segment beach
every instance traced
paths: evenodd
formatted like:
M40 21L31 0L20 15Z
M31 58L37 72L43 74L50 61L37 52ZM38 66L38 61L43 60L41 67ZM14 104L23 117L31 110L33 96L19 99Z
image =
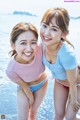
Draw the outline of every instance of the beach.
M10 42L9 44L10 37L10 33L13 26L17 23L22 21L23 22L29 22L31 21L39 30L40 24L40 19L39 17L23 16L17 15L19 16L13 15L0 15L0 47L0 115L6 115L6 120L17 120L17 116L16 101L17 89L17 85L9 80L5 73L8 62L10 58L10 56L8 54L10 50ZM39 111L37 115L37 120L53 120L54 118L54 111L53 94L54 80L52 80L52 77L49 70L47 69L46 68L46 72L48 76L49 80L48 88L46 94L46 95L40 107ZM76 20L72 19L70 23L70 35L68 35L69 40L74 44L77 57L78 61L80 61L80 19ZM80 117L80 112L78 112L78 116ZM77 25L77 29L75 29L76 27Z

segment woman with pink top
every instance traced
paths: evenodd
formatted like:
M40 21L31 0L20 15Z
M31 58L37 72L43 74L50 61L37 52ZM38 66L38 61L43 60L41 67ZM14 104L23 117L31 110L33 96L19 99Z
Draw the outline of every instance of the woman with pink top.
M37 30L32 24L28 23L23 23L21 22L14 26L14 28L12 29L10 42L12 50L10 53L12 57L11 58L7 67L6 73L9 78L14 82L18 84L17 100L18 114L18 120L36 120L36 113L37 113L41 103L45 95L47 87L47 83L48 83L46 75L44 71L45 71L45 67L42 62L42 46L40 45L38 45L38 34Z

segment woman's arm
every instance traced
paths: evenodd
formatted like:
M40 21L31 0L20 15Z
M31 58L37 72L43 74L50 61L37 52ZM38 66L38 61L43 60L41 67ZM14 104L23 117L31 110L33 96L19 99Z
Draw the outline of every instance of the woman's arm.
M26 95L29 99L30 103L30 105L33 104L34 100L33 94L30 89L28 83L21 79L19 75L13 71L10 71L6 70L6 73L9 79L14 82L21 86L21 87Z
M68 70L66 71L67 77L67 79L69 83L69 91L71 103L74 111L77 111L79 108L79 104L77 100L77 69L76 68L72 70Z
M29 100L31 106L34 102L34 99L33 94L29 87L28 83L22 80L20 80L16 82L19 86L20 85L24 92L27 96Z

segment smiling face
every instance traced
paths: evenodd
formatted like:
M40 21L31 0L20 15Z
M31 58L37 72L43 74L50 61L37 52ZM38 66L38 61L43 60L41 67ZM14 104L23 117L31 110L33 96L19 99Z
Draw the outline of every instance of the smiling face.
M32 31L28 31L21 33L17 38L16 42L12 45L14 49L17 53L17 55L15 59L16 59L16 61L24 64L27 63L31 63L34 58L35 53L37 49L37 41L36 37Z
M56 21L54 17L51 21L50 23L49 21L49 25L44 22L42 22L40 31L40 35L42 40L44 44L48 46L49 45L53 45L59 43L61 39L64 35L64 34L56 23Z
M70 17L69 19L68 11L64 8L50 8L52 9L48 9L44 14L41 21L41 25L40 34L43 41L46 45L53 45L59 42L60 40L65 41L66 41L66 36L69 32L68 29L69 23Z

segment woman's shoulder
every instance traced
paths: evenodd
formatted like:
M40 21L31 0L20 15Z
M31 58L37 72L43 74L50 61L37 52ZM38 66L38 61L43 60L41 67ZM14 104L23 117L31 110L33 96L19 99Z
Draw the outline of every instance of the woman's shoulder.
M65 61L69 60L70 61L74 59L78 59L76 57L75 49L72 47L74 46L72 46L67 43L63 43L62 47L59 54L59 58L63 61Z
M9 60L9 61L7 65L7 70L11 71L12 70L14 69L15 63L14 56L12 56Z
M76 65L77 67L77 59L74 48L72 46L65 43L64 43L61 50L60 55L59 54L60 61L66 69L69 69L69 67L74 68L75 68Z
M75 54L75 49L73 48L74 47L69 44L65 42L64 42L61 48L60 53L60 54L64 55L69 54L73 54L71 53Z

